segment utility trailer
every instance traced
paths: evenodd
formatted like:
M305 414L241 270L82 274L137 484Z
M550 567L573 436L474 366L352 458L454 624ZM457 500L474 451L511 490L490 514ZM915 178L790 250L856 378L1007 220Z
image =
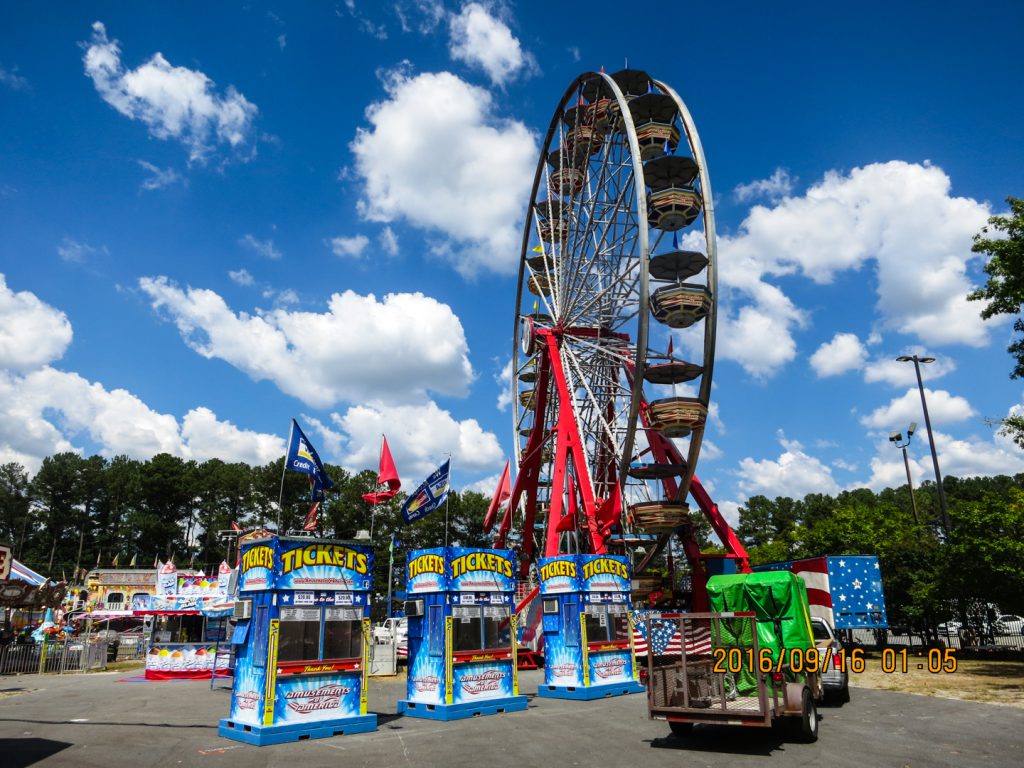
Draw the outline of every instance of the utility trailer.
M673 639L661 655L649 654L647 661L648 712L651 719L667 719L674 735L687 736L695 724L770 727L778 720L788 721L800 741L814 742L818 735L817 703L823 695L818 670L828 657L824 643L819 649L811 634L805 589L797 578L787 573L713 577L708 583L709 598L714 608L733 602L738 609L703 613L654 614L648 617L647 633L671 631Z

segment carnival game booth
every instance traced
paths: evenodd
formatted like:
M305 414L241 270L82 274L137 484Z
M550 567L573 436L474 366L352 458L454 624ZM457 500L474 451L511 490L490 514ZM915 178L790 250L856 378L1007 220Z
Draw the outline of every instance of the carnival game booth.
M220 721L219 735L259 746L377 730L377 715L367 713L368 650L370 643L369 598L372 586L373 554L371 547L341 540L273 536L244 542L240 551L239 592L234 615L239 620L232 636L236 657L230 716Z
M544 635L545 680L538 690L538 696L590 700L610 696L643 692L644 688L639 684L633 644L633 630L631 618L629 565L626 557L603 555L562 555L538 560L542 606L542 623Z
M409 551L406 562L406 613L408 624L408 661L407 698L398 702L398 712L414 717L448 720L527 709L527 698L518 693L516 630L514 605L516 563L513 551L448 547Z
M133 596L134 609L130 615L142 618L145 623L147 645L145 675L149 680L200 679L230 675L230 655L218 652L227 639L230 568L226 562L222 562L215 577L193 572L180 573L170 560L158 569L154 596Z

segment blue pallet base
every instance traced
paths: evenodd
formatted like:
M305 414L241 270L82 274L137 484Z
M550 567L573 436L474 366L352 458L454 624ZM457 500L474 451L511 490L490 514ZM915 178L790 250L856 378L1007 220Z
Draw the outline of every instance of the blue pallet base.
M312 723L298 723L273 726L258 726L234 721L229 718L220 720L218 730L219 736L258 746L263 746L307 740L375 731L377 727L377 714L366 715Z
M443 704L429 704L404 700L398 701L398 713L411 717L447 721L462 719L485 715L499 714L508 712L521 711L527 709L527 696L513 696L477 702L471 702L447 705Z
M545 698L553 698L583 700L594 700L608 697L645 692L645 688L637 682L631 681L620 683L606 684L586 687L582 686L551 686L542 684L538 687L537 696Z

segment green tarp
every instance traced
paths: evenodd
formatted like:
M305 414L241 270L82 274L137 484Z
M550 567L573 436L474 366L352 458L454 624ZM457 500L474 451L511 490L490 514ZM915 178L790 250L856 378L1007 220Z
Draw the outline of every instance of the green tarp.
M713 576L707 584L710 611L715 613L732 612L754 612L759 649L770 649L774 666L783 650L800 649L805 651L815 647L810 622L806 586L794 573L786 571L774 571L748 574ZM714 648L752 648L749 619L727 619L712 622L712 641ZM743 671L735 678L739 695L747 695L756 689L756 673L745 665ZM755 657L753 661L756 666L759 660Z

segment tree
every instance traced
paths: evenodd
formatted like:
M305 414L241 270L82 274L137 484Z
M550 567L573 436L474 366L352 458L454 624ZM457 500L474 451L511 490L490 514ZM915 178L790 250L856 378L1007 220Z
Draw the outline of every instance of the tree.
M989 217L988 224L974 237L973 252L985 254L989 257L984 269L988 276L987 285L967 295L968 300L985 300L987 304L981 313L982 318L987 319L1000 314L1020 314L1024 299L1024 199L1009 196L1006 201L1010 207L1010 215ZM1002 433L1011 437L1019 447L1024 448L1024 414L1016 413L1002 419ZM1024 378L1024 336L1014 341L1007 350L1016 362L1010 378ZM1014 331L1024 333L1024 319L1018 317L1014 324ZM985 237L993 230L1003 234L999 237Z

